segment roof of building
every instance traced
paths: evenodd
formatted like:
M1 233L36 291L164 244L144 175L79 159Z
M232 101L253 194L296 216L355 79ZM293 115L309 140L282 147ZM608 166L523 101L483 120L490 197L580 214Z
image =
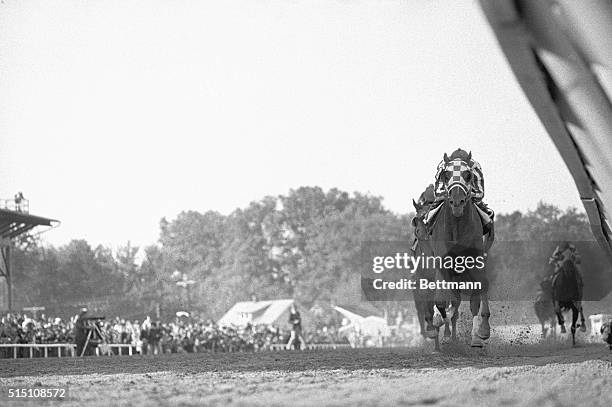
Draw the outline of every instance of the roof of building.
M58 221L22 212L4 209L0 208L0 237L10 239L14 238L22 234L27 232L37 226L53 226L53 224L58 223Z
M276 323L283 314L294 303L294 299L281 299L279 300L253 301L248 301L238 302L227 311L218 321L218 325L228 325L243 326L249 323L257 325L262 324L267 325Z

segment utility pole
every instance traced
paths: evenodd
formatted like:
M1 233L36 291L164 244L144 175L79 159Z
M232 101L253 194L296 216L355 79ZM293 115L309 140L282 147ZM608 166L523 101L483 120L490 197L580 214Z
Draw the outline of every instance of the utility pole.
M190 314L192 312L191 295L191 286L192 286L196 283L194 280L188 279L186 274L184 272L182 275L182 279L178 281L177 282L176 284L181 287L185 289L186 289L187 301Z

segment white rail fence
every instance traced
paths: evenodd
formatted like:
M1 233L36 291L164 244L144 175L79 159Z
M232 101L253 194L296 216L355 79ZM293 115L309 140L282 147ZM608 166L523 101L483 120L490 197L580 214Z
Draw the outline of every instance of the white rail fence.
M18 349L28 349L29 359L34 357L35 350L37 353L42 350L44 358L49 357L49 349L56 349L57 357L68 356L75 356L76 345L72 344L64 343L54 343L52 344L0 344L0 349L12 349L12 354L13 358L18 358L19 354ZM65 349L66 354L62 354Z
M0 351L3 349L12 349L12 358L32 358L40 356L46 358L50 357L49 355L55 353L55 357L76 357L76 345L68 343L58 343L44 344L40 344L0 344ZM108 344L104 345L100 345L95 348L95 356L106 355L131 355L135 354L136 346L131 344ZM306 350L323 350L347 348L352 347L348 344L310 344L306 345ZM282 351L287 349L287 344L272 344L268 349L272 351ZM27 349L25 355L18 350L20 349ZM56 352L49 352L52 348Z
M72 357L76 356L76 345L68 343L58 343L44 344L0 344L0 349L12 349L12 357L15 358L21 357L34 358L35 354L45 358L49 357L50 353L55 353L56 357L60 358L65 356ZM135 346L129 344L108 344L95 348L95 355L105 354L110 355L115 354L112 349L117 349L117 354L121 355L125 354L129 355L133 355ZM27 349L26 355L24 355L18 351L20 349ZM50 352L50 349L55 349L57 352ZM126 352L122 351L127 348Z
M352 346L349 344L307 344L306 347L307 350L327 350L334 349L349 348ZM274 344L270 346L270 351L276 351L287 350L287 344Z

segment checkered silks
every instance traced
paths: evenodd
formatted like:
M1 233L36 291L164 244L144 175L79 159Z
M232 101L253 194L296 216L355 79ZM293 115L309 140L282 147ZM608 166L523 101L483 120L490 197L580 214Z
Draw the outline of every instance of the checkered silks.
M451 174L445 186L448 191L456 187L461 187L466 193L470 191L471 187L471 182L469 182L462 176L466 172L471 173L472 170L466 162L459 159L456 159L449 162L445 167L445 171Z

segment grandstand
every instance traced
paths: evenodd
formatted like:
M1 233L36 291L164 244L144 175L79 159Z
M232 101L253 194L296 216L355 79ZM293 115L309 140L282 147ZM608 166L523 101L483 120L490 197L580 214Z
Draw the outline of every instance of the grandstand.
M11 269L11 249L17 239L39 226L46 226L52 228L59 225L59 221L44 217L33 215L29 213L29 201L20 193L13 199L6 199L0 200L0 277L4 277L4 283L0 288L0 309L5 309L12 313L13 309L13 285Z

